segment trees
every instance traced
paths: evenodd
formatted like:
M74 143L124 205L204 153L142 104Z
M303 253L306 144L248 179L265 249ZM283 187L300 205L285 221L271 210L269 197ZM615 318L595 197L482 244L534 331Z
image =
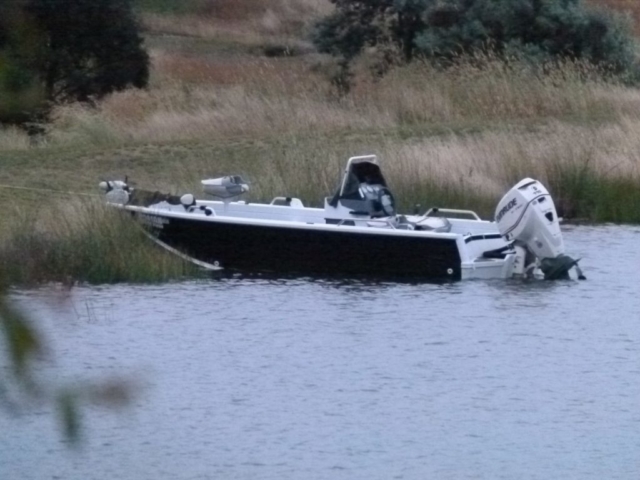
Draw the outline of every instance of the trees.
M21 121L25 116L30 117L42 102L86 101L130 86L143 87L147 84L149 73L149 58L143 47L143 42L130 0L5 0L0 11L0 92L7 92L7 97L18 98L19 114L16 115L16 107L0 106L0 121Z
M400 51L404 60L409 61L417 55L432 61L445 63L465 54L490 49L504 57L513 55L539 59L566 58L587 60L617 74L625 74L635 69L634 56L635 45L631 35L628 21L609 12L591 10L584 6L582 0L452 0L445 2L434 0L331 0L336 6L336 11L317 25L314 41L319 50L351 60L367 47L377 47L383 44L391 44Z
M42 43L33 23L26 13L23 8L25 2L21 0L5 0L0 6L0 122L13 123L19 124L28 121L32 113L39 110L44 106L45 100L44 90L37 76L38 63L41 56L39 50Z
M75 100L86 101L92 96L99 96L131 86L144 87L148 80L148 57L142 46L142 41L133 12L130 0L76 0L72 2L65 0L29 0L27 10L46 39L46 55L40 70L41 79L45 82L46 98L54 100Z
M425 13L435 6L435 0L329 0L336 5L335 13L320 21L317 25L313 40L317 47L322 52L342 56L349 60L355 57L367 46L374 46L386 43L395 44L402 53L404 60L409 61L413 58L416 49L415 40L416 35L425 29L426 25Z
M420 52L430 58L450 59L454 56L490 47L500 54L524 56L535 59L566 58L586 60L617 74L633 69L635 45L628 27L622 19L610 13L587 9L580 0L466 0L460 2L458 8L448 21L440 25L431 25L416 36L415 43Z

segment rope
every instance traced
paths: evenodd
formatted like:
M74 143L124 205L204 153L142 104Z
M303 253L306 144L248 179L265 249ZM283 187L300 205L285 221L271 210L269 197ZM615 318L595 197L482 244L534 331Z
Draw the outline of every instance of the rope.
M65 191L52 189L27 187L7 185L0 184L0 188L12 189L29 191L40 192L45 192L63 194L69 195L88 196L95 197L103 195L98 194L88 193Z

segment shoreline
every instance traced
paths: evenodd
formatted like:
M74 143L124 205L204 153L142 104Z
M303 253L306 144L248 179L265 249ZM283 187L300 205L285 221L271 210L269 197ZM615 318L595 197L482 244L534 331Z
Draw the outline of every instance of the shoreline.
M414 206L471 209L490 219L499 200L520 178L536 178L548 188L565 225L640 224L640 90L605 78L583 63L566 61L552 66L544 77L530 65L515 62L508 66L490 56L463 59L447 72L421 62L394 68L381 78L372 75L373 56L355 63L352 90L338 95L330 80L336 72L336 60L313 52L306 37L311 22L330 11L330 2L289 1L294 9L273 10L270 23L264 23L263 12L247 11L230 23L212 15L195 16L185 12L154 10L159 4L149 0L142 16L147 47L152 60L150 85L147 90L127 90L110 95L90 107L75 104L56 107L41 143L34 147L26 133L10 128L0 128L0 184L87 194L96 193L98 181L126 176L142 189L200 194L200 180L238 173L252 183L247 201L268 201L279 195L300 197L306 205L316 206L335 191L346 158L356 155L377 154L400 211L411 211ZM0 190L0 199L5 206L0 233L0 267L9 279L73 278L100 281L114 279L177 278L185 267L157 253L90 202L53 193ZM278 45L285 54L271 56Z

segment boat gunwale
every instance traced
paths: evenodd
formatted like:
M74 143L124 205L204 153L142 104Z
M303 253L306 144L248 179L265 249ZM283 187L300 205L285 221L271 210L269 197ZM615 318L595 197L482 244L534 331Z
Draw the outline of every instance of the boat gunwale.
M297 220L280 220L234 217L217 214L208 216L191 212L181 212L170 209L125 205L119 205L116 207L132 212L156 216L203 222L240 224L238 225L250 225L279 228L331 231L347 233L360 233L372 235L406 236L444 239L445 240L455 240L468 237L470 234L443 232L437 232L426 230L415 230L368 226L347 225L320 223L314 223ZM378 221L375 219L367 219L367 221ZM346 222L354 219L345 219Z

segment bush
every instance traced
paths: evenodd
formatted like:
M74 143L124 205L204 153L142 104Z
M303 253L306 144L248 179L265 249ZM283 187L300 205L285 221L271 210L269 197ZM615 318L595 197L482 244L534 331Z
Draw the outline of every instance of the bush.
M336 11L316 26L314 42L319 50L351 60L368 47L379 47L384 44L392 44L401 52L404 60L409 62L416 54L438 62L448 62L462 55L480 51L492 50L504 57L513 56L548 60L555 58L583 59L600 66L605 71L619 75L637 75L634 55L635 43L631 34L631 23L628 18L608 12L589 9L579 0L452 0L448 2L438 2L434 0L330 0L336 5Z
M427 27L423 16L433 2L430 0L330 0L336 7L335 12L322 20L317 24L313 36L314 45L322 52L342 56L349 60L358 55L367 46L374 46L386 43L393 43L398 46L405 60L410 61L413 57L416 48L415 41L416 35Z
M428 28L419 33L414 40L418 49L425 57L449 60L456 56L490 47L501 53L538 58L566 58L587 60L617 74L632 70L634 62L634 44L630 32L629 24L619 17L603 11L596 11L585 8L579 0L474 0L461 3L461 7L445 21L436 24L432 20Z

